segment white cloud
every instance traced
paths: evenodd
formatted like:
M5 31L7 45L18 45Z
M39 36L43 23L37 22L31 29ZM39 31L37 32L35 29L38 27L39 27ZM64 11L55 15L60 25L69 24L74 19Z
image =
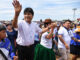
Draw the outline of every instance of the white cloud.
M54 0L53 2L57 4L66 4L73 3L80 2L80 0Z
M23 7L24 10L24 8L28 7L32 7L33 8L35 13L34 20L45 19L45 18L49 18L49 17L53 19L59 19L57 20L61 19L68 18L72 19L73 11L72 10L73 8L77 8L76 13L76 17L80 17L80 6L79 8L80 3L79 5L80 0L19 0ZM3 14L4 17L0 17L1 19L5 19L5 17L6 15L6 20L7 18L8 20L11 13L13 17L14 13L14 9L12 5L12 0L1 0L0 3L0 16L2 16ZM24 11L22 10L21 14L19 18L20 19L24 18L23 17L22 15L24 14L22 12Z
M2 14L9 13L7 14L11 13L14 13L13 10L4 10L0 11L0 14L4 13Z

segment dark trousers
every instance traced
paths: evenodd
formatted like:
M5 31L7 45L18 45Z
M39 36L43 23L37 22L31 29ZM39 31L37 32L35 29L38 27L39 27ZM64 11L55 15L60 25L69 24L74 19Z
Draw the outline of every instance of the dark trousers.
M38 43L39 45L39 41L35 41L34 44L34 46L35 48Z
M18 53L18 60L33 60L34 58L34 45L28 46L23 46L17 45Z

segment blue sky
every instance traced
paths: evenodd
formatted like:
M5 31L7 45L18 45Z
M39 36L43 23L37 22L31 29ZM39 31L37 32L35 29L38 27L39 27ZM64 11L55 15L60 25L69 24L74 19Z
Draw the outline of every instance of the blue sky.
M33 8L34 12L35 12L34 16L33 21L37 21L41 19L44 20L47 18L51 18L53 20L58 20L69 19L73 20L73 10L71 9L76 8L77 8L76 13L76 18L80 18L80 0L19 0L19 1L22 5L22 9L21 13L19 17L19 20L23 19L23 11L26 7L30 7ZM1 0L0 3L0 20L9 20L13 19L14 13L14 9L12 3L13 0Z

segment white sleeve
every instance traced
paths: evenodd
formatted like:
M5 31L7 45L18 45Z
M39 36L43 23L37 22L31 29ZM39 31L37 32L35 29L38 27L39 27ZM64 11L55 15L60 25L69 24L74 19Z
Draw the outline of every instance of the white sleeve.
M36 31L37 32L39 33L42 32L42 29L36 24L36 29L35 27Z
M22 26L22 22L23 21L19 20L17 25L18 27L17 31L18 30L21 30Z
M71 29L69 33L70 37L74 37L73 32L72 33Z
M63 35L64 33L64 31L62 27L60 27L60 29L58 31L58 35Z
M42 34L42 38L44 38L49 34L46 32Z
M18 28L14 28L15 31L18 31Z

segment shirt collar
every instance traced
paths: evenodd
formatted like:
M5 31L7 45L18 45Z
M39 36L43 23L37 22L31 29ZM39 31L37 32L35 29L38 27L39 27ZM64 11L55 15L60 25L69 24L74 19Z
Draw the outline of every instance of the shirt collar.
M68 31L71 29L68 29L65 27L64 28Z

